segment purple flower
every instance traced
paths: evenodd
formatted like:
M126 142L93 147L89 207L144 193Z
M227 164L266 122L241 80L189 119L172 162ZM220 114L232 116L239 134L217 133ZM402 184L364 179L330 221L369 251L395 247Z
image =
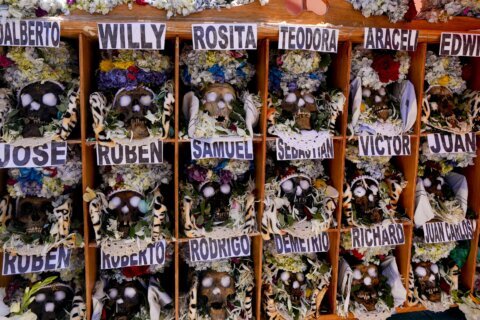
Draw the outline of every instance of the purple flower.
M35 10L36 17L42 17L47 15L48 13L48 12L39 7Z
M206 180L208 172L208 170L202 167L195 165L193 165L187 169L187 172L188 178L190 181L203 182Z
M76 0L67 0L67 4L70 5L72 5L76 3Z
M225 170L220 170L218 174L220 183L221 185L226 184L230 184L233 178L233 175L231 171Z

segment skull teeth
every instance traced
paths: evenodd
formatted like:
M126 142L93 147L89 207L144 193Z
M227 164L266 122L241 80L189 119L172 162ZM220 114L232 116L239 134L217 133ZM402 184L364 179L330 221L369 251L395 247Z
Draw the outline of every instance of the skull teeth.
M40 233L42 232L42 228L40 227L28 227L30 228L26 228L26 233L29 234L36 233Z

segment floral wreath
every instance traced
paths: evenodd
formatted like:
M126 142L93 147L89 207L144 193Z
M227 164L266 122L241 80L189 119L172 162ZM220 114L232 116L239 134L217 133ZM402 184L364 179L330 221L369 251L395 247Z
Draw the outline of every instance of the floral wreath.
M332 269L328 262L320 260L317 254L295 254L281 255L275 254L275 250L271 242L264 250L263 279L263 300L264 310L268 319L276 319L276 317L282 317L286 319L315 319L320 316L321 311L320 308L322 301L329 287Z
M16 168L8 170L7 190L8 194L0 200L0 228L2 235L1 241L5 250L20 255L44 255L56 247L63 246L72 248L83 247L83 240L81 235L75 231L71 233L73 206L73 193L80 182L82 171L81 160L76 153L72 152L66 164L56 167L32 168ZM35 212L39 215L38 220L31 220L30 215ZM27 215L25 211L30 211Z
M187 125L182 129L181 136L187 136L191 138L206 138L232 136L252 137L260 115L261 101L259 95L249 93L247 87L255 72L254 66L248 62L248 55L246 50L228 51L210 51L192 50L192 46L184 46L180 57L181 77L185 85L193 89L184 95L182 110Z
M229 286L234 287L232 294L224 297L226 304L223 306L225 311L225 320L249 320L254 319L253 301L254 289L255 285L253 264L251 258L234 258L222 260L217 260L209 262L191 262L187 257L187 250L183 250L182 253L187 264L190 268L189 286L189 292L180 296L180 319L184 320L193 318L198 319L207 320L211 319L206 301L201 295L200 289L204 287L205 281L209 274L221 273L233 280L234 284Z
M361 10L364 17L376 16L383 15L387 15L390 21L395 23L404 20L409 12L410 8L410 3L413 3L413 1L407 0L381 0L383 1L375 0L348 0L353 6L354 10Z
M398 171L391 163L391 157L371 157L358 155L358 147L353 145L348 145L346 155L347 163L345 184L343 196L343 216L347 226L370 226L376 223L380 223L385 219L389 219L394 223L398 212L398 203L400 196L407 184L403 176L402 172ZM378 202L369 214L359 215L356 205L356 197L361 198L367 196L376 198ZM375 213L376 218L372 219ZM372 202L369 197L368 201Z
M367 134L398 135L410 131L416 119L417 111L417 105L414 86L410 81L406 80L410 65L410 57L406 51L376 51L366 50L359 44L353 51L351 78L355 79L351 82L351 103L352 113L349 126L349 130L354 134Z
M124 144L133 144L132 139L144 141L144 139L156 140L160 138L167 138L173 136L173 128L172 123L173 119L175 98L173 81L169 80L173 69L171 58L156 51L143 51L124 50L120 51L108 51L104 55L99 67L98 78L98 89L103 92L96 92L90 95L90 103L94 120L93 127L96 139L104 143L116 142ZM154 92L152 88L159 88L159 92Z
M328 230L331 225L335 223L334 213L336 208L339 195L338 191L330 185L329 177L325 173L321 160L302 160L285 162L281 161L275 162L269 157L267 166L270 170L265 187L265 208L262 220L262 235L265 240L269 240L273 234L290 234L296 237L307 238Z
M172 166L167 162L153 165L134 165L101 167L101 174L103 178L103 184L96 191L88 189L84 196L84 201L89 202L89 211L97 244L101 246L103 250L114 256L134 253L144 249L150 244L171 236L169 229L170 222L167 208L163 202L163 197L160 191L160 186L169 184L172 178ZM123 214L122 220L119 217L119 209Z
M351 258L363 261L365 263L380 265L381 262L388 256L392 254L392 252L395 248L395 246L364 247L358 248L352 248L351 232L346 232L341 234L341 256L351 256Z
M423 175L423 171L426 167L422 164L428 161L432 161L437 163L441 166L440 170L442 174L446 174L454 169L458 167L463 168L467 167L474 164L474 159L476 156L476 152L454 153L436 154L431 152L427 141L422 143L420 153L420 158L419 175Z
M331 90L325 89L326 72L331 61L330 54L321 54L317 52L295 50L293 51L281 51L275 52L271 55L269 77L270 91L270 106L268 111L269 133L273 135L297 134L304 130L314 130L318 131L327 130L334 133L336 121L343 108L345 97L342 92L336 89Z
M25 145L39 145L54 140L60 141L66 140L76 125L78 117L79 89L77 74L78 70L76 54L68 44L61 42L59 48L11 47L7 55L0 58L0 65L4 70L3 79L11 88L2 90L0 96L0 127L2 131L2 138L5 142ZM18 93L14 99L14 92ZM38 95L42 95L41 100Z
M445 22L449 21L453 16L464 16L471 17L480 18L480 4L475 0L459 0L443 1L430 0L426 1L421 1L422 6L419 11L418 18L427 20L429 23Z
M185 236L190 237L202 237L221 238L238 236L254 232L256 227L255 199L254 194L255 185L251 177L253 170L253 162L248 161L236 160L205 159L194 162L186 168L187 178L180 186L182 197L181 212Z
M428 85L422 103L422 131L430 130L458 134L471 132L478 119L480 108L480 91L472 91L466 89L466 81L462 78L463 66L459 57L440 57L431 51L427 51L427 55L425 75L425 80Z

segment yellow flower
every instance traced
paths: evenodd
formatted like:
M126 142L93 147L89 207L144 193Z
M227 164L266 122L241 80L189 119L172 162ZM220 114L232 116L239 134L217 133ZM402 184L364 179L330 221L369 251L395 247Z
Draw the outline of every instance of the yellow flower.
M446 75L442 77L437 80L437 83L442 86L446 86L448 85L450 81L450 77L447 75Z
M361 103L361 104L360 108L361 112L365 112L366 110L366 104L365 103Z
M308 288L306 290L306 297L307 299L310 298L310 297L312 293L312 289Z
M126 69L135 64L134 63L133 61L127 61L123 62L119 61L120 62L113 62L113 64L114 68L121 69Z
M206 60L207 66L212 66L217 62L216 53L213 51L209 51L208 53L207 51Z
M100 70L103 72L107 72L114 68L114 66L111 60L102 60L100 64Z
M316 179L314 183L315 188L317 189L321 189L326 188L327 185L325 181L321 179Z

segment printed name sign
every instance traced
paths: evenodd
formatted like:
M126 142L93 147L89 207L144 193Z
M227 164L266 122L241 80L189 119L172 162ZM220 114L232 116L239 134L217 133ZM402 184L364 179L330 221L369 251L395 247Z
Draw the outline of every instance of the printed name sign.
M165 41L166 25L162 23L98 23L98 30L100 49L126 49L149 50L163 50L165 45Z
M116 144L112 147L103 145L97 143L96 147L97 155L97 164L101 166L108 165L142 164L157 164L163 162L163 142L160 140L144 145L128 145Z
M324 52L336 53L338 49L338 44L339 30L335 29L322 28L314 26L288 25L279 25L279 36L278 49L295 50L304 50Z
M474 222L466 219L461 222L457 224L451 224L444 222L434 222L423 224L424 238L425 243L439 243L457 241L464 240L468 240L472 239L475 228Z
M364 37L364 49L381 49L401 51L415 51L417 46L418 37L419 33L418 30L409 30L386 28L365 28Z
M439 53L441 55L456 56L480 57L480 34L451 33L442 33L441 35Z
M59 166L65 164L67 159L67 142L50 142L45 144L33 147L27 146L26 147L20 146L15 146L8 144L0 143L0 168L38 167L55 166Z
M44 256L11 255L6 251L4 251L3 258L2 275L9 275L41 272L48 271L55 271L68 268L70 264L71 249L61 246L50 251Z
M460 135L450 134L442 134L437 133L433 134L428 134L427 139L430 152L435 154L456 153L468 153L476 151L476 144L475 133L469 133Z
M235 138L220 138L216 139L191 139L191 155L192 159L222 158L246 160L253 160L253 143L251 139Z
M194 262L203 261L210 261L235 257L239 257L250 256L251 252L251 241L248 235L242 235L244 236L219 239L205 238L197 238L189 240L189 253L190 261Z
M359 141L359 156L394 156L411 155L411 141L410 136L406 135L398 136L376 136L369 135L365 136L359 136L358 143Z
M278 254L301 253L307 253L326 252L329 250L330 244L328 233L323 232L317 236L307 238L303 238L295 237L289 234L283 235L274 235L275 247Z
M166 245L165 240L161 240L157 242L150 245L145 249L138 252L130 255L116 256L112 256L108 254L101 250L101 254L100 258L101 262L101 269L114 269L135 266L158 265L163 265L165 261Z
M352 243L352 248L377 247L397 245L405 244L405 238L404 229L402 224L390 224L385 226L383 225L379 225L369 228L353 228L350 230Z
M277 160L289 160L312 159L333 159L334 155L334 151L333 140L330 136L320 145L314 145L309 149L305 150L296 148L286 143L282 139L278 138L276 140L276 148Z
M192 27L193 49L196 50L257 50L257 24L193 24Z
M59 47L61 31L60 30L60 23L57 21L31 20L0 20L0 46L11 46L34 47Z

